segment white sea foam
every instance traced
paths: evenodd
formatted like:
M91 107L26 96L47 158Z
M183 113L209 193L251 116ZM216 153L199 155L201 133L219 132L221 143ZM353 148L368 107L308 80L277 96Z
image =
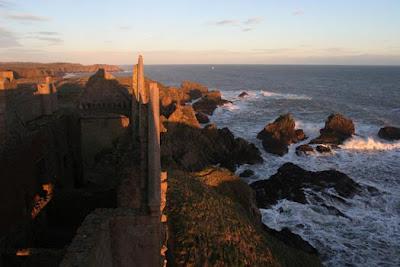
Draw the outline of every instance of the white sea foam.
M306 95L288 94L278 93L262 90L261 93L264 97L266 97L274 99L281 99L298 100L312 100L312 97L306 96Z
M382 142L371 137L366 138L354 137L353 138L346 142L341 146L341 148L349 150L368 151L377 151L396 150L400 150L400 142L389 143L383 142Z

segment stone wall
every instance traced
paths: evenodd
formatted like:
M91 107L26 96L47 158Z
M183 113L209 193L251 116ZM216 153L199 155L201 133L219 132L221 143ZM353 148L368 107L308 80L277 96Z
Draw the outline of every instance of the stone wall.
M52 116L39 118L23 125L23 133L18 139L18 145L7 144L7 149L0 153L0 168L1 172L0 187L0 214L8 214L0 219L0 239L8 235L13 235L25 227L32 219L32 213L35 203L41 200L46 193L44 189L49 188L43 185L54 185L57 190L71 188L80 183L80 179L82 172L80 153L80 142L79 117L75 114L53 114Z
M139 214L132 209L122 208L117 209L99 209L89 215L85 220L79 229L71 245L70 245L60 266L65 267L75 266L90 267L134 266L160 266L159 249L159 221L147 215Z

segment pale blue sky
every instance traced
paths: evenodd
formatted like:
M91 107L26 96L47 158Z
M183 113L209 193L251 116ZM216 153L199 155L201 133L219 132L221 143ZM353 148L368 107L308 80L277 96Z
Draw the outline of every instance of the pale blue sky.
M36 61L45 62L62 61L86 63L99 63L128 64L134 61L138 53L142 53L147 63L159 64L178 63L206 63L309 64L377 64L400 65L400 0L215 0L141 0L117 0L111 1L95 0L0 0L0 61Z

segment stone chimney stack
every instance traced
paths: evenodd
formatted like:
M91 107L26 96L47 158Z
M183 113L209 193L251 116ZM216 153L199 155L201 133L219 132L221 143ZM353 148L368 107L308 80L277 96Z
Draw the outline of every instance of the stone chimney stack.
M42 110L42 114L45 115L50 115L58 109L58 105L57 94L56 88L53 82L51 77L46 77L45 82L46 83L41 83L37 85L38 92L37 95L39 95L41 99Z

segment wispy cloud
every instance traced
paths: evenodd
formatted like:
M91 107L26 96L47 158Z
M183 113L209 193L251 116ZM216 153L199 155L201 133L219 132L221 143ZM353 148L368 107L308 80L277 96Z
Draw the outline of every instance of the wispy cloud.
M225 19L227 20L222 20L214 22L213 24L217 26L225 26L229 25L233 26L238 25L239 21L230 19Z
M248 25L253 25L261 23L263 20L263 18L261 17L254 17L250 18L244 21L243 24Z
M237 19L227 19L223 20L215 21L209 24L216 26L227 26L240 27L242 32L248 32L253 30L255 25L260 24L263 20L263 18L261 17L250 17L250 18L243 20L242 21Z
M32 14L9 14L11 15L7 15L7 18L14 20L21 21L27 21L36 22L49 21L50 19L46 17L34 15Z
M293 11L292 15L295 16L300 16L304 15L305 11L304 13L304 10L300 9L295 9L297 10Z
M58 45L63 43L64 42L63 39L55 37L43 37L40 36L33 38L40 41L43 41L48 42L49 45Z
M8 1L2 0L0 0L0 8L8 8L12 6L12 3Z
M18 39L16 35L14 33L7 30L1 27L0 28L0 48L15 47L21 46L18 41Z
M40 31L36 33L40 35L51 36L55 36L60 34L58 32L48 31Z

